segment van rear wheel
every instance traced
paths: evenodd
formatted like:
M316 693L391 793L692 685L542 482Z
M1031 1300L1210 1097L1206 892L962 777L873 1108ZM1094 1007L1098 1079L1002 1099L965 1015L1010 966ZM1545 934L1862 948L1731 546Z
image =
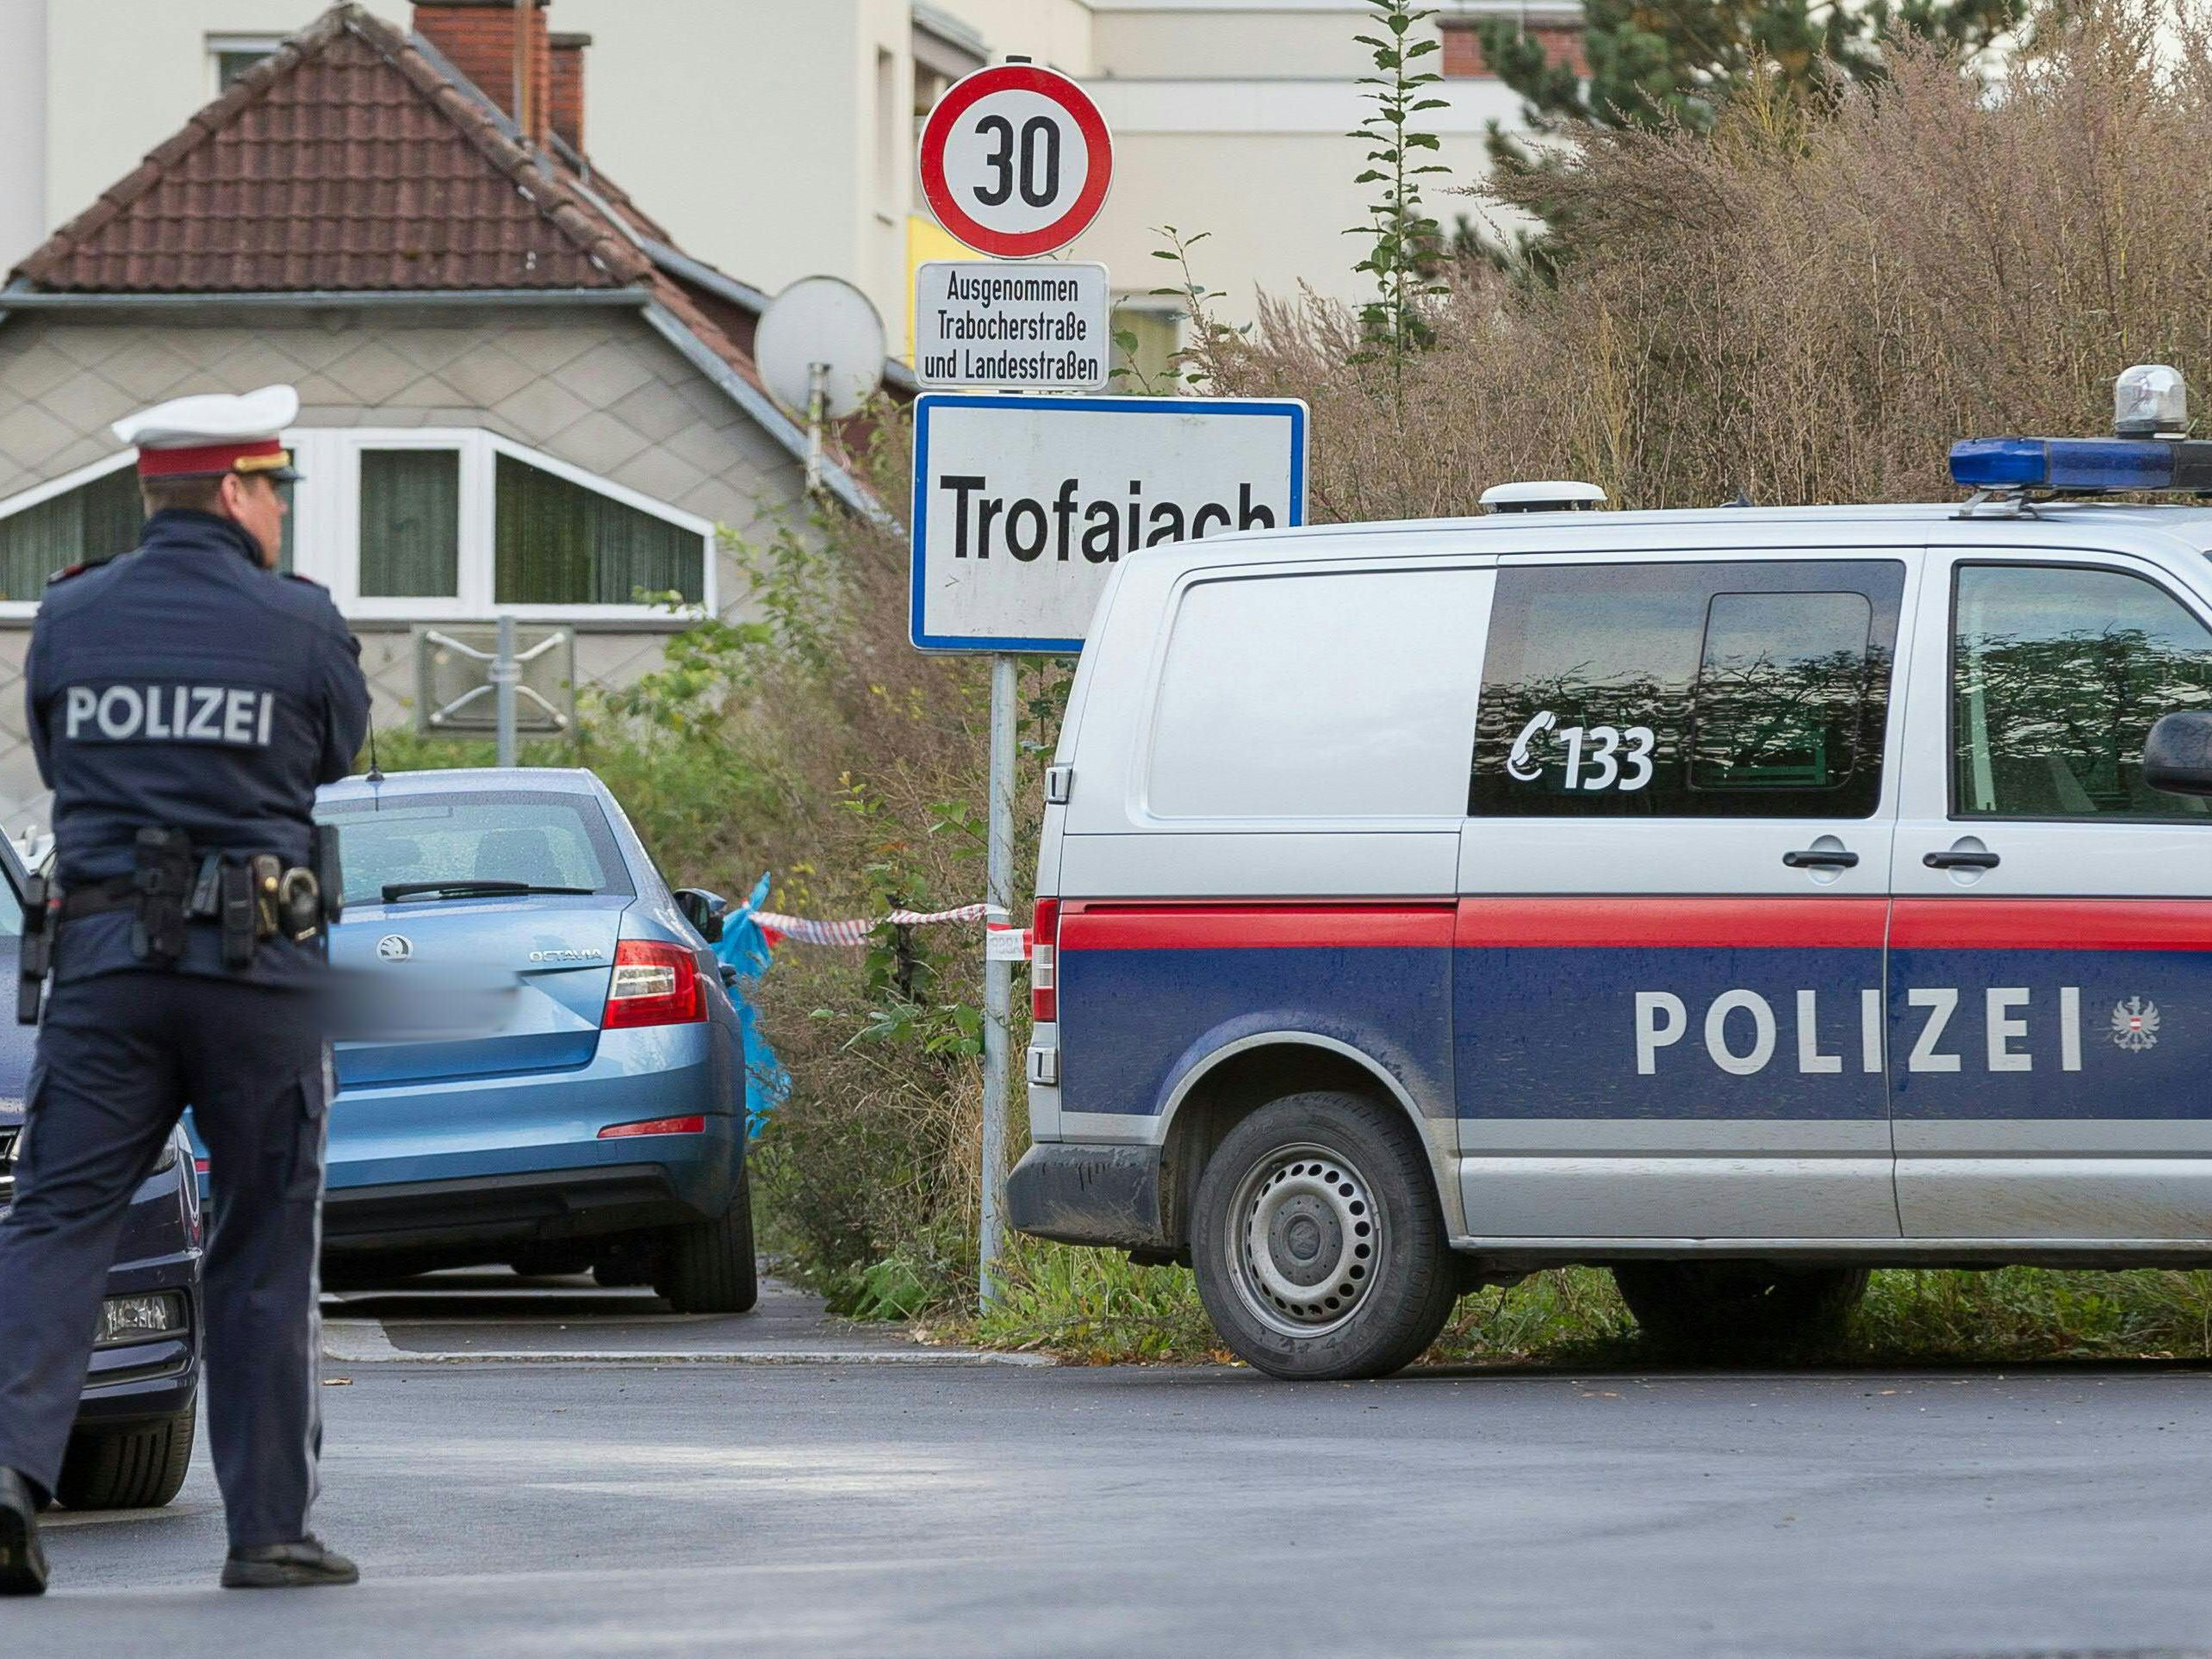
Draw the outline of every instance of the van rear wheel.
M1649 1339L1664 1350L1693 1358L1786 1360L1815 1352L1837 1341L1869 1283L1868 1270L1841 1267L1794 1267L1759 1261L1623 1263L1612 1269L1620 1295Z
M1194 1206L1192 1257L1200 1296L1226 1345L1256 1369L1288 1380L1327 1380L1384 1376L1414 1361L1434 1341L1456 1301L1457 1279L1426 1152L1395 1108L1357 1094L1320 1090L1277 1099L1238 1123L1205 1165Z

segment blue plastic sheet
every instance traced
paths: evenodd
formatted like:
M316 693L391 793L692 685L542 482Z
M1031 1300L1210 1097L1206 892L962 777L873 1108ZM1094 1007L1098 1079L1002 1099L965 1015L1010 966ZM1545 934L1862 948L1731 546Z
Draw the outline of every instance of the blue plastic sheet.
M725 916L722 936L714 947L716 955L735 971L739 979L732 992L741 1027L746 1069L749 1136L759 1136L767 1115L787 1095L790 1079L761 1031L751 1000L750 988L769 967L773 946L755 918L767 900L772 873L764 873L742 905Z

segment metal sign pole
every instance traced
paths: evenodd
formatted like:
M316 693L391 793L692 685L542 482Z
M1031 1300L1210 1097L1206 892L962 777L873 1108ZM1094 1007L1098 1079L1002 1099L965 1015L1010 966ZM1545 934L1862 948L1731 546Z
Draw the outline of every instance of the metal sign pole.
M999 1185L1003 1173L1010 1086L1010 1016L1012 966L1009 960L987 959L985 966L985 1058L980 1186L979 1302L986 1311L997 1299L996 1268L1003 1249L1003 1227L999 1213ZM1000 653L992 657L990 738L987 863L988 902L1011 918L1014 854L1013 793L1016 767L1017 703L1017 658Z
M804 488L810 498L821 490L823 472L823 428L829 363L817 361L809 364L810 386L807 414L807 441Z
M513 615L503 613L497 618L496 654L489 672L495 693L497 764L503 768L516 766L516 687L522 673L515 654L515 625Z

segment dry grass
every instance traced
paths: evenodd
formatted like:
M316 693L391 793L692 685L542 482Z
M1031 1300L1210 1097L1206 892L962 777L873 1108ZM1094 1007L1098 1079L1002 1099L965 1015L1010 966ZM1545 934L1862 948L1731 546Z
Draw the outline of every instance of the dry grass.
M1204 359L1221 390L1305 396L1314 407L1314 516L1351 520L1470 513L1486 484L1519 477L1586 477L1629 507L1712 506L1745 494L1761 504L1946 498L1948 444L1969 433L2104 431L2113 374L2133 361L2171 361L2212 390L2212 41L2200 16L2143 0L2119 0L2046 30L2041 54L1991 95L1930 53L1902 53L1891 82L1811 110L1754 90L1727 113L1714 135L1593 134L1568 183L1585 253L1556 290L1521 289L1487 271L1469 271L1435 311L1439 345L1395 376L1385 364L1358 364L1348 314L1310 296L1271 304L1252 342L1217 336Z

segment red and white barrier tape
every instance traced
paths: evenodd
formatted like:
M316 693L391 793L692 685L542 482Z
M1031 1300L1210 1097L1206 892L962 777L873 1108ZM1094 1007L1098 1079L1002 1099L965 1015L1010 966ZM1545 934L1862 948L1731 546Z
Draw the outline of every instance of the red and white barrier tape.
M762 910L755 913L753 919L765 930L802 943L857 947L867 943L874 929L882 925L910 926L983 919L992 914L996 907L985 904L973 904L946 910L926 913L896 910L879 918L819 921Z

